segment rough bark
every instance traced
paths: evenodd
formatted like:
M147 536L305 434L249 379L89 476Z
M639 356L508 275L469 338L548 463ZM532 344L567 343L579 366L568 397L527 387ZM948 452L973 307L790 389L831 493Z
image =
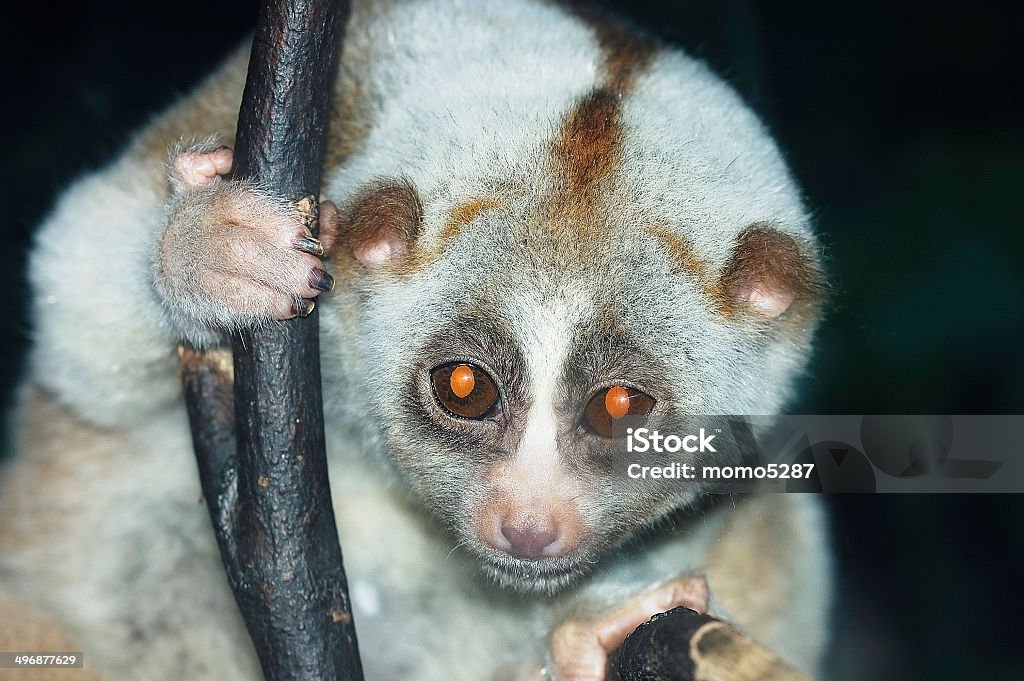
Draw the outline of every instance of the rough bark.
M203 489L234 595L254 643L267 681L358 680L363 679L327 477L322 408L318 325L315 311L309 317L240 333L232 339L234 382L223 355L182 350L183 380ZM331 94L348 3L338 0L265 0L259 14L236 135L234 178L255 179L263 189L301 205L314 232Z

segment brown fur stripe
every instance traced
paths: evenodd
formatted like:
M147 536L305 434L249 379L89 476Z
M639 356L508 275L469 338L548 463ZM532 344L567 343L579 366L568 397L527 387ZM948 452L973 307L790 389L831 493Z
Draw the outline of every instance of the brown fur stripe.
M651 39L630 29L619 20L603 13L600 9L589 7L576 10L576 14L589 24L594 32L603 57L602 78L608 89L621 93L627 92L633 87L635 78L640 72L648 67L657 50L657 44Z
M716 273L712 273L707 262L699 255L686 237L673 231L666 225L656 224L648 227L647 231L658 240L677 270L693 277L721 316L730 317L747 312L745 305L737 301L736 293L740 288L753 282L761 282L790 291L795 298L793 307L786 317L806 316L807 311L813 312L828 294L820 269L808 254L809 246L764 224L750 225L739 234L728 262Z
M694 247L686 237L673 231L664 224L656 223L648 227L647 231L658 240L669 256L677 271L690 275L701 287L709 298L716 300L718 295L716 281L712 278L708 264L699 254Z
M447 249L450 242L458 236L462 230L473 222L484 212L497 208L501 205L499 199L492 197L472 198L457 205L451 210L450 216L435 240L428 244L422 243L415 245L412 256L402 267L400 273L407 274L417 271L431 264L441 257Z
M605 88L599 88L584 98L569 115L560 137L554 144L553 159L563 178L561 193L556 200L559 216L569 221L582 231L587 222L588 216L597 202L599 186L612 175L618 166L621 144L620 104L617 97Z
M424 244L423 231L423 208L415 188L406 180L382 180L362 190L342 209L339 245L335 247L332 257L339 275L344 277L353 273L353 268L359 268L351 254L358 249L378 240L388 231L397 236L407 245L408 253L389 266L390 271L399 275L407 275L419 270L433 262L443 254L449 242L484 212L499 207L499 199L492 197L473 197L453 207L449 218L434 241Z
M600 206L600 188L613 177L621 158L623 135L621 116L621 100L635 84L636 76L648 66L656 50L654 43L628 30L624 26L589 8L577 8L575 13L591 25L602 54L600 73L602 82L578 102L567 116L561 132L553 142L551 155L554 169L563 177L552 205L560 231L568 228L581 237L591 232L591 218Z
M466 226L470 224L483 212L496 208L500 205L498 200L491 197L485 198L473 198L459 204L452 209L449 220L441 231L440 238L442 243L437 244L443 249L449 239L453 239Z

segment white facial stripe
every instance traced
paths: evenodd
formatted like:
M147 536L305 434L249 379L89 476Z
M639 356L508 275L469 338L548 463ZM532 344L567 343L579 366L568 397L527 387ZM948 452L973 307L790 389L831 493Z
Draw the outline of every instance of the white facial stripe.
M591 307L582 294L560 298L553 302L548 300L536 300L530 297L519 301L519 309L515 318L520 321L517 333L521 341L529 377L533 401L526 423L526 427L513 464L520 474L527 473L536 479L548 479L557 468L559 459L556 442L558 423L554 407L554 401L563 365L570 350L572 331Z
M557 423L549 401L537 399L534 403L528 418L526 428L516 454L514 465L516 469L522 473L530 473L530 478L547 478L558 465L558 455L556 443Z

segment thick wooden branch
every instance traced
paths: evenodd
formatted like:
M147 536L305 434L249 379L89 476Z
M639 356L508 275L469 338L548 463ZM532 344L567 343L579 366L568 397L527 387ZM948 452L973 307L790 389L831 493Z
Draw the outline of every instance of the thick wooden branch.
M315 313L309 317L242 333L233 339L234 375L221 354L182 351L183 379L202 485L232 588L268 681L357 680L363 679L327 477L322 408L318 325ZM256 180L263 189L301 205L314 231L331 95L348 2L332 0L266 0L259 14L236 136L234 177Z

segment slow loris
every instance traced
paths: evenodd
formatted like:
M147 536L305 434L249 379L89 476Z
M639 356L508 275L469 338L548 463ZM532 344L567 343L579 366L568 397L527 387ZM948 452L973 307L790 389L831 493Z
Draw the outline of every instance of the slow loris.
M757 494L713 504L697 482L643 495L609 482L613 419L627 413L667 432L690 414L778 414L806 363L821 303L821 256L797 187L763 125L732 90L697 61L611 20L539 0L356 2L343 53L327 160L320 240L306 232L294 209L250 186L225 181L248 54L241 50L191 94L138 134L118 159L68 188L38 233L30 264L35 316L31 361L16 410L17 454L3 472L0 505L1 648L31 650L44 629L83 650L91 671L109 680L257 680L259 669L228 589L200 493L176 371L177 343L216 347L234 327L273 323L319 308L329 459L337 471L332 491L368 680L604 679L606 654L651 614L681 605L714 611L798 667L815 671L825 642L831 573L823 517L815 497Z

